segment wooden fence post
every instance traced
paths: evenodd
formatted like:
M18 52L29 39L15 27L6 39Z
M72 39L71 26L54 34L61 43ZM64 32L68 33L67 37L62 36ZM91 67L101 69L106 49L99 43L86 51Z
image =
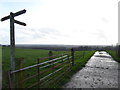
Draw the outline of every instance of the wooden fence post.
M117 46L116 44L115 51L117 55Z
M118 45L118 57L120 57L120 45Z
M12 90L12 89L13 85L12 87L11 76L10 71L8 71L8 76L9 86L10 90Z
M40 66L38 65L38 90L40 87ZM38 57L37 62L39 64L40 63L40 59Z
M83 59L85 55L85 51L83 51Z
M71 62L70 64L69 54L67 55L69 66L70 68Z
M72 66L74 66L74 49L72 47L71 51L72 59Z
M17 86L15 87L20 88L24 88L23 84L24 85L23 81L22 83L20 82L24 79L23 74L23 72L21 71L22 72L17 72L15 76L15 81L17 84ZM15 64L16 66L15 65L16 69L17 70L23 68L23 62L24 58L16 58L15 62L16 61L15 63L17 64Z
M51 50L50 50L48 54L49 54L49 60L52 60L52 57L50 57L54 55L53 54ZM51 62L50 61L50 63L51 63Z
M63 59L62 58L62 63L64 63ZM64 56L64 54L61 55Z

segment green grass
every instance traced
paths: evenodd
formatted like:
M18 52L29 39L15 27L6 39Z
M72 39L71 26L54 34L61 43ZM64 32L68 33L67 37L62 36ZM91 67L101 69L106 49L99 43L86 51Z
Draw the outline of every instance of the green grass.
M31 49L24 49L16 48L15 52L16 50L16 58L23 57L24 58L23 63L24 64L23 67L24 67L36 64L37 63L37 59L40 58L47 57L48 55L49 50L45 50ZM3 82L2 80L3 87L8 87L8 80L7 71L10 70L10 48L6 47L2 47L2 68L3 78ZM36 71L36 68L28 70L27 70L26 74L27 72L26 77L27 77L31 75L34 75ZM69 52L67 51L53 51L53 55L58 55L64 53L62 54Z
M67 73L65 75L62 79L63 80L59 81L59 84L55 87L59 87L60 88L65 84L70 81L70 78L78 71L83 68L92 55L96 52L94 51L76 51L75 54L75 65L71 67L71 70ZM82 56L84 52L85 52L84 58L83 56Z
M82 68L89 59L94 53L96 51L75 51L75 65L71 67L71 70L65 74L63 78L58 82L60 83L55 83L54 86L49 86L52 87L59 87L59 88L63 86L64 84L70 80L70 76L71 78L73 74ZM16 58L22 57L24 58L23 62L24 66L22 67L24 67L36 64L37 63L37 59L40 58L47 57L48 55L49 50L45 50L31 49L23 49L17 48L16 51ZM7 72L10 68L10 53L9 55L10 49L7 47L2 47L2 68L3 76L3 80L2 85L3 83L3 88L6 87L8 87L8 79ZM33 69L31 69L25 72L26 73L28 73L24 76L27 77L28 77L35 74L37 71L37 69L35 68ZM67 53L71 51L53 51L53 55L57 55ZM36 80L37 79L34 79L30 80L27 84L26 82L26 86L30 84ZM83 58L83 56L84 52L85 54Z
M45 50L31 49L21 49L17 48L16 51L16 58L23 57L24 59L25 66L24 67L31 65L36 64L38 58L41 58L49 56L48 55L49 50ZM10 66L10 49L7 47L3 47L2 50L2 69L5 71L9 70ZM53 55L58 55L63 53L63 54L68 52L66 51L53 51Z
M108 50L110 51L106 51L113 57L113 59L120 63L120 57L117 56L116 51Z

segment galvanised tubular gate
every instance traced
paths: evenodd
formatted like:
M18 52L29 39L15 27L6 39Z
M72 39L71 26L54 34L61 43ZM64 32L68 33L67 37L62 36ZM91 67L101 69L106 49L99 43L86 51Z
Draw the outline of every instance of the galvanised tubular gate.
M72 57L73 53L72 54L70 53L68 54L64 54L55 56L51 56L43 58L38 58L37 60L37 64L30 66L22 68L17 70L11 71L10 70L8 74L9 78L9 85L10 89L12 87L17 88L21 87L22 88L27 88L38 87L38 88L51 87L49 86L52 82L52 86L54 81L55 83L58 82L65 73L70 70L71 66L73 65L73 61L74 61ZM37 72L35 74L28 77L19 81L16 81L16 83L12 83L11 80L12 79L11 76L15 74L16 76L16 73L18 77L16 78L19 78L21 74L22 73L22 74L26 72L22 72L24 71L35 69L36 67ZM36 79L35 81L30 84L26 86L25 84L24 86L25 82L32 80L32 79ZM41 62L42 60L46 60L47 58L47 61ZM52 58L51 60L49 59ZM34 73L34 70L33 71Z

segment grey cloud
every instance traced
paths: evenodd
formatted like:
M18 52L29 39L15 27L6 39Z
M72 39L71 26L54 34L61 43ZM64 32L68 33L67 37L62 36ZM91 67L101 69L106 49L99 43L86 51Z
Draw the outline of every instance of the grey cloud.
M53 36L55 38L59 36L66 37L68 35L65 35L58 31L54 29L48 28L34 29L32 28L28 29L30 28L26 29L28 31L32 33L31 36L31 37L36 38L47 38L45 37ZM29 33L24 33L27 34Z
M54 29L48 28L40 28L42 29L38 29L38 33L39 32L45 35L54 35L54 36L58 35L63 36L63 34L62 34L58 31Z
M57 30L49 28L42 28L38 30L45 35L52 35L51 39L52 38L56 39L54 38L58 37L67 37L69 36Z
M31 39L34 43L34 40L45 39L49 39L47 38L52 39L57 39L61 37L65 37L68 35L65 35L59 31L58 31L54 29L48 28L34 29L35 28L22 27L16 26L15 31L16 43L25 43L26 41L26 43L30 41ZM6 30L1 30L1 35L0 33L1 37L0 42L3 43L9 43L9 39L8 41L9 38L9 34L8 36L9 32L7 28ZM8 37L8 38L4 38L7 37Z
M23 37L21 38L27 38L27 37L36 39L37 38L44 38L45 35L44 35L37 30L38 29L26 28L19 28L19 30L18 31L22 34L18 36L22 37L21 36Z
M49 38L50 39L58 39L58 37L62 37L66 35L64 35L58 31L54 29L48 28L35 29L33 28L20 28L22 27L18 28L19 30L17 31L21 32L22 35L18 36L17 39L19 40L16 40L20 42L23 41L23 42L26 41L28 42L28 40L32 40L34 43L34 40L43 40L44 38L44 40Z
M98 40L102 39L107 40L107 37L106 37L104 32L100 29L96 29L98 30L94 33L91 33L97 37L96 39Z
M105 18L101 18L102 21L106 23L110 22Z
M47 28L42 28L40 29L39 30L39 31L46 34L58 33L60 32L53 29Z

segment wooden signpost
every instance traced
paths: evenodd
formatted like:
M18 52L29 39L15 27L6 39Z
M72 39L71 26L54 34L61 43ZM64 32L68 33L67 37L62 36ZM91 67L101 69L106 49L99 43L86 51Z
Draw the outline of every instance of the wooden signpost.
M1 19L1 21L4 21L10 19L10 70L13 71L15 70L15 34L14 27L14 23L25 26L27 25L23 22L18 21L13 18L15 17L25 13L26 12L25 8L24 10L19 11L15 13L10 12L10 15L6 16ZM13 80L15 78L14 76Z

